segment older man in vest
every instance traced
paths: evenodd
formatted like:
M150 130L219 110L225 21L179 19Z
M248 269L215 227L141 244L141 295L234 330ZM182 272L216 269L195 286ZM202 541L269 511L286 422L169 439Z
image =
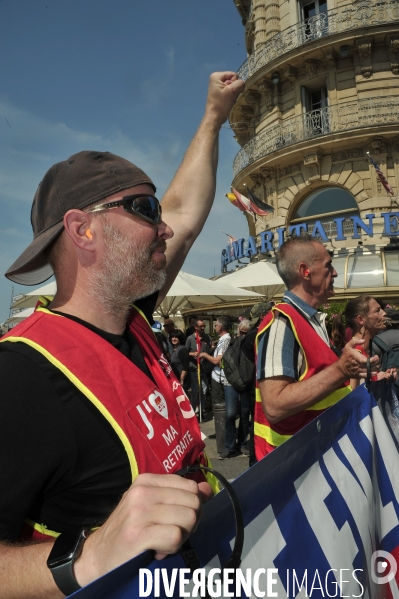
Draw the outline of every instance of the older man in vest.
M258 460L286 441L324 410L338 402L350 392L349 379L366 377L366 359L354 347L363 340L358 339L348 342L339 358L333 351L325 325L325 314L318 309L334 294L334 280L337 274L332 264L331 256L324 246L308 234L290 237L280 248L276 254L277 269L287 288L282 303L275 305L260 324L256 341L257 365L257 381L255 415L255 452ZM375 357L371 360L374 365L379 359Z
M190 248L202 228L214 199L219 131L244 85L233 72L212 74L204 118L161 205L155 197L155 185L142 170L119 156L106 152L83 151L51 167L38 187L32 209L33 242L8 270L5 276L20 284L39 284L55 274L58 290L51 304L42 303L31 317L0 340L0 370L5 392L1 400L0 441L2 490L0 501L0 584L2 596L10 598L57 598L68 595L144 550L153 549L157 558L177 551L197 523L201 510L201 499L211 496L212 488L202 475L193 480L173 474L186 465L206 463L199 427L192 408L151 330L152 313L168 291Z

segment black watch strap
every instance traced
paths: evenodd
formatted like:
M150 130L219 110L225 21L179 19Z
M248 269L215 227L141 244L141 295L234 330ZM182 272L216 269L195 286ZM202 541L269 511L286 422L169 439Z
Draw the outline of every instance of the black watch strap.
M89 529L81 529L79 533L75 534L63 533L57 537L47 561L47 565L51 571L55 582L58 587L67 597L81 588L77 581L73 569L74 563L79 557L83 549L83 545L89 534Z

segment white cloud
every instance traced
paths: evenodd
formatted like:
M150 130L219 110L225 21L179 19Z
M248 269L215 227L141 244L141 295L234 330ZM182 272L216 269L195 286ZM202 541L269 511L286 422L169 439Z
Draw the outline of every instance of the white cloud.
M11 130L5 121L0 127L0 197L3 202L31 202L37 185L48 168L57 161L65 159L72 154L83 149L108 150L125 157L138 165L149 174L159 188L165 189L170 181L171 174L177 167L182 155L182 140L177 135L169 140L162 147L154 143L135 143L126 135L119 130L115 131L111 137L72 128L64 123L47 121L6 101L0 99L0 116L6 116L11 125ZM49 151L43 154L43 148Z

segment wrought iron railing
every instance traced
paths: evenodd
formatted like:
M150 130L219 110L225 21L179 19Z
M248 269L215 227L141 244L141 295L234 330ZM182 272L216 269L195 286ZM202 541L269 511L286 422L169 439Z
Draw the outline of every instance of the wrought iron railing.
M324 231L328 238L333 238L337 236L337 225L336 221L332 218L324 218L320 219L323 226ZM354 224L349 215L342 223L342 231L345 236L352 236L354 233ZM307 232L312 233L317 220L307 220ZM353 214L358 214L358 212L354 212Z
M268 63L298 47L311 42L322 37L357 29L357 28L399 21L399 0L356 0L353 3L321 13L297 23L271 37L262 47L251 54L238 71L240 77L246 80Z
M233 168L234 177L251 163L284 147L309 139L338 132L376 125L399 123L399 97L391 96L387 97L378 97L367 100L358 100L311 111L304 114L286 119L280 123L267 127L251 139L248 143L243 146L234 159Z

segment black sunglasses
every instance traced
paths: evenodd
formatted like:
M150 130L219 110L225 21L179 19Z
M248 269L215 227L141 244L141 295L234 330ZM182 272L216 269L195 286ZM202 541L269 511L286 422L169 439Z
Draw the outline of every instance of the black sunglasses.
M136 194L127 196L115 201L99 205L85 212L92 213L115 208L122 206L126 212L135 215L152 224L160 224L162 221L162 209L158 199L155 196L143 194Z

